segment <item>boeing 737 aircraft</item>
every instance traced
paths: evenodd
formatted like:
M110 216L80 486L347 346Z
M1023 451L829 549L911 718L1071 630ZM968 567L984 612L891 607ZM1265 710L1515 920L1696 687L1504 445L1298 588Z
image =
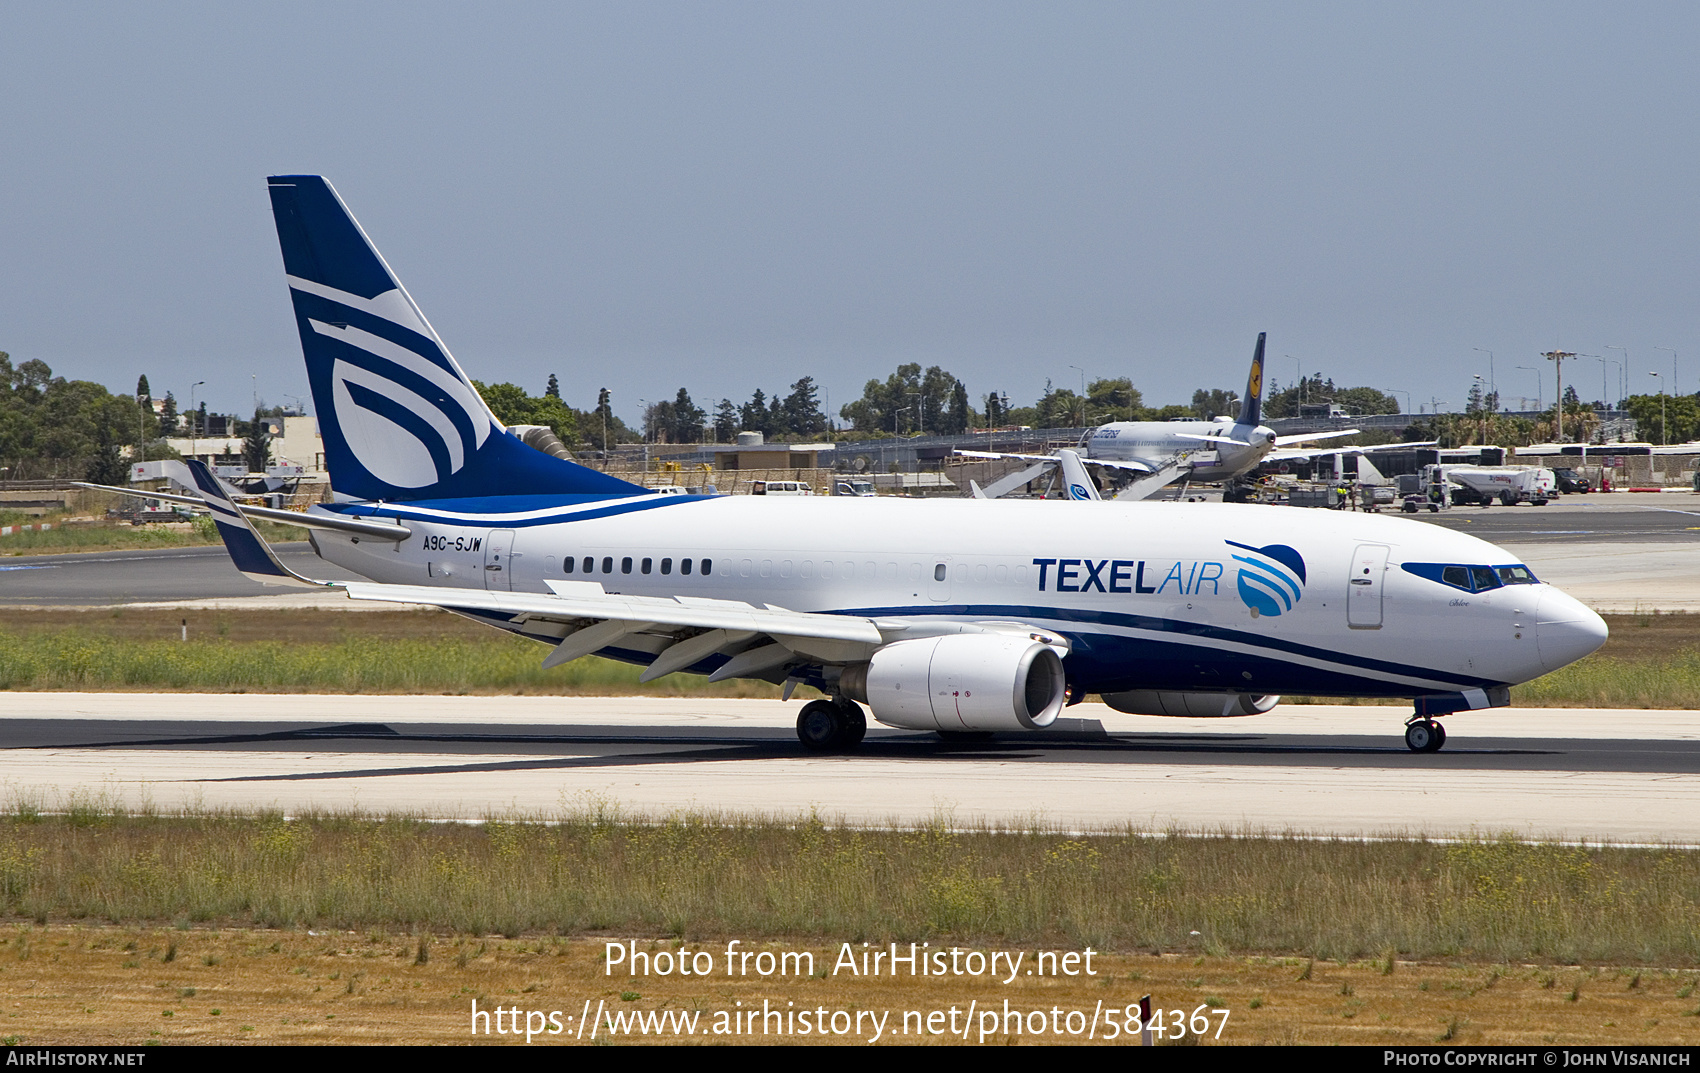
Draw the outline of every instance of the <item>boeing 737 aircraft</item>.
M529 447L497 420L330 185L318 175L269 179L283 260L325 446L334 502L304 514L238 506L226 485L198 462L191 466L199 494L241 572L266 583L321 585L286 569L247 523L250 515L307 527L317 555L372 580L341 585L352 599L434 604L546 644L545 667L594 653L643 666L644 682L671 673L757 678L823 692L798 713L798 737L810 750L850 750L867 729L863 710L890 726L948 734L1029 733L1051 725L1065 705L1096 693L1123 713L1240 716L1269 710L1283 694L1414 698L1405 738L1411 750L1434 751L1445 739L1435 716L1508 703L1508 689L1596 651L1607 635L1602 619L1492 544L1438 527L1391 518L1247 505L1096 502L1068 512L1040 502L662 495Z
M1100 499L1095 483L1083 478L1085 465L1129 480L1114 497L1121 500L1147 499L1174 482L1228 483L1245 476L1265 461L1306 459L1322 453L1383 451L1433 445L1431 441L1326 449L1301 449L1290 445L1361 434L1359 429L1281 436L1261 423L1261 399L1266 333L1259 333L1238 419L1220 417L1212 421L1111 422L1088 431L1077 448L1060 450L1047 456L958 450L954 454L971 458L1026 461L1032 464L983 488L970 481L974 498L998 498L1054 472L1061 478L1066 499Z

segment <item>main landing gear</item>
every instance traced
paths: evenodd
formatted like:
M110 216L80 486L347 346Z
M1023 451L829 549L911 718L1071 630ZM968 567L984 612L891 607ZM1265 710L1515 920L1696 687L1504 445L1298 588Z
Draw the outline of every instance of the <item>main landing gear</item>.
M866 718L861 708L855 702L842 698L816 700L804 705L797 718L797 734L803 746L813 752L828 753L853 751L863 740L867 727Z
M1411 722L1407 723L1405 731L1406 744L1411 751L1431 753L1439 751L1446 741L1446 734L1442 724L1431 719L1414 718Z

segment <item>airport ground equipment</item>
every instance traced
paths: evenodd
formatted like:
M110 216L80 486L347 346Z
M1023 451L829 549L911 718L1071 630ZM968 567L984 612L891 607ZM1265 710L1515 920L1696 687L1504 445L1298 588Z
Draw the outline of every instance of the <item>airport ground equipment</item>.
M1526 502L1542 507L1556 494L1557 482L1553 470L1544 467L1530 466L1475 466L1442 464L1425 467L1424 474L1431 484L1444 479L1453 502L1458 504L1487 506L1496 501L1507 507Z

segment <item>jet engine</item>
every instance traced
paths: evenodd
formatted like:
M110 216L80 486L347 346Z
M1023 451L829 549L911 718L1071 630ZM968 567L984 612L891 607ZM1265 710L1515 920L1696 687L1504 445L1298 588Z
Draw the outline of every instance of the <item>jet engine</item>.
M1102 695L1103 702L1116 711L1130 714L1189 717L1228 717L1261 714L1274 708L1280 700L1280 695L1264 695L1185 692L1131 691Z
M1025 636L986 634L957 634L895 642L877 650L868 664L848 668L840 680L840 689L850 698L868 704L874 717L884 724L910 729L951 732L1039 730L1053 723L1065 704L1066 683L1060 656L1050 647Z

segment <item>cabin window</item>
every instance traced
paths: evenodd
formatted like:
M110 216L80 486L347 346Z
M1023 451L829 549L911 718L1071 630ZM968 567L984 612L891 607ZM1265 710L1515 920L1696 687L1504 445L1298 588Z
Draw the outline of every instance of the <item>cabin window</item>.
M648 575L652 572L653 562L652 558L646 557L642 559L640 568L642 574Z
M672 571L673 561L671 558L662 558L660 566L660 573L663 575L670 575Z
M602 561L602 573L610 575L613 571L613 565L614 561L612 557L604 557Z
M562 561L562 569L564 574L570 574L574 572L575 559L571 556L563 556Z
M621 564L621 572L624 574L630 574L633 569L633 557L623 557Z
M701 562L701 574L706 577L712 573L712 560L705 558Z
M583 572L587 574L594 572L595 561L594 558L590 556L583 557L582 568Z
M935 581L942 582L946 580L947 572L947 565L943 563L939 563L934 567L933 576Z
M681 560L680 568L682 575L690 575L692 572L693 559L688 558Z

